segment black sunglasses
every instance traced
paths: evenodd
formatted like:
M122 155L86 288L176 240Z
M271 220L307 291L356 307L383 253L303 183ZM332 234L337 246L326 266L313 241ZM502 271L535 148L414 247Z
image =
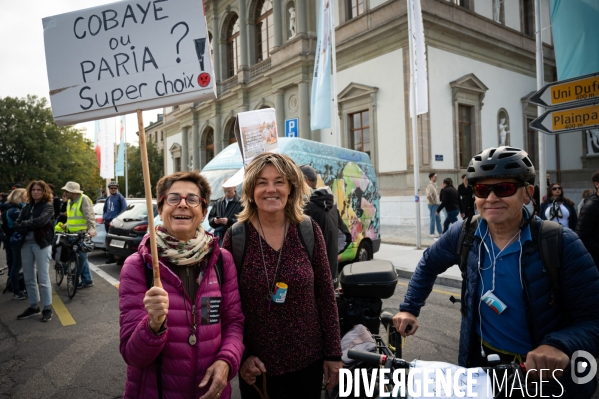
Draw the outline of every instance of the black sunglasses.
M551 191L555 191L560 190L561 192L562 188L557 186L556 187L552 187L551 190Z
M474 195L479 198L487 198L492 190L498 198L502 198L511 196L515 194L520 187L524 187L526 183L501 182L503 183L489 184L475 184L473 187Z

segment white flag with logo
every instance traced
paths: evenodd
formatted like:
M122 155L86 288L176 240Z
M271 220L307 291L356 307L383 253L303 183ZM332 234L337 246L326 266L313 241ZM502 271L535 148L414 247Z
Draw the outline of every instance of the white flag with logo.
M411 91L411 95L416 97L411 99L411 101L416 101L416 111L417 115L423 114L428 112L428 95L427 72L426 49L420 0L408 0L408 12L411 14L409 19L412 25L410 31L411 48L413 52L410 58L412 63L412 67L415 90ZM412 107L410 107L410 116L412 116Z

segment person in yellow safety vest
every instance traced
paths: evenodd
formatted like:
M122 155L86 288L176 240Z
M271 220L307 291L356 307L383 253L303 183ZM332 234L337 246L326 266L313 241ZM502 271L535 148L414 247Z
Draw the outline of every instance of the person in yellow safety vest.
M67 222L61 225L62 229L71 233L87 230L91 237L96 236L95 217L91 200L80 189L80 185L75 182L67 182L63 189L68 200L67 207ZM77 252L79 257L81 270L81 280L76 288L86 288L93 287L93 282L89 266L87 253L79 250Z

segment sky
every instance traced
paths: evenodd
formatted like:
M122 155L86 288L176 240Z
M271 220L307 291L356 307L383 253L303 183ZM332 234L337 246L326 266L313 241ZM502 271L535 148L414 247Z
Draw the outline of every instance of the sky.
M45 97L50 105L48 92L49 88L46 67L42 22L42 18L106 4L113 3L113 0L0 0L1 10L0 19L0 97L14 97L23 98L30 94ZM135 134L138 130L137 115L131 114L126 116L127 126L127 142L137 143L138 139ZM143 112L144 127L156 121L158 113L162 113L162 109ZM76 125L77 128L83 128L87 130L86 137L93 141L94 137L94 121Z

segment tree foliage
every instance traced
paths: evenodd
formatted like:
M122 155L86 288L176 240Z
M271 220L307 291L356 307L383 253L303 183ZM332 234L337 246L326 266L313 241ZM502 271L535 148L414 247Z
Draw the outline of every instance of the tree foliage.
M40 99L34 95L26 98L14 98L10 97L0 98L0 189L7 190L14 183L26 184L32 180L43 180L56 186L58 191L68 181L77 181L88 195L93 196L97 187L102 186L103 182L99 175L99 171L91 142L85 138L81 131L70 126L61 128L56 125L45 98Z
M145 197L145 188L143 179L142 164L139 146L131 146L127 142L128 181L128 193L138 197ZM162 153L158 151L156 144L148 141L146 145L148 157L150 176L150 180L152 188L152 194L155 198L156 192L156 184L163 175L164 161L164 157ZM124 194L126 193L125 184L125 177L118 177L119 187L119 191Z

